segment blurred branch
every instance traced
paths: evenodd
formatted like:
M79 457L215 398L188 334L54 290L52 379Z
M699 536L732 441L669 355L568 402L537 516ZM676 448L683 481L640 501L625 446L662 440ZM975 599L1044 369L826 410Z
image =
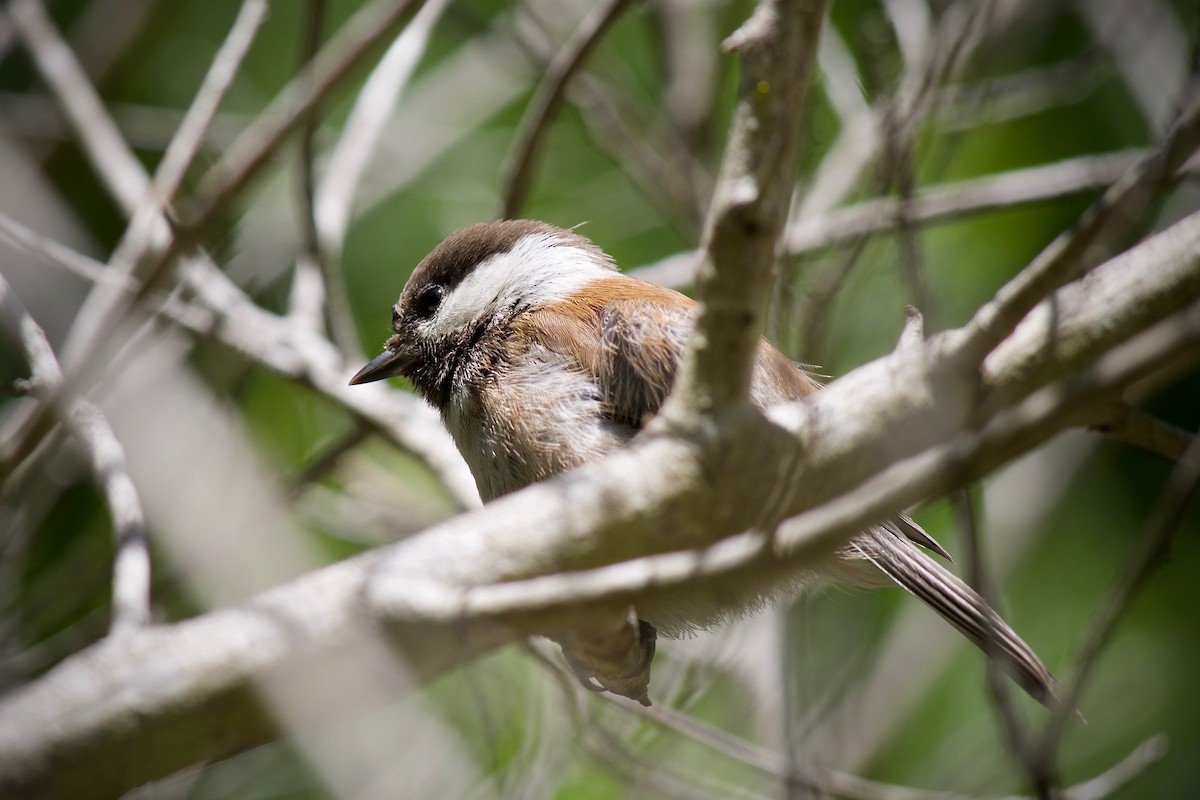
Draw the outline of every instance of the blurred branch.
M686 151L688 161L697 166L706 163L714 142L713 127L710 123L718 74L718 54L713 45L717 40L715 10L705 3L692 0L666 0L650 5L647 9L653 18L663 57L665 79L661 95L661 102L674 136L678 138Z
M128 472L123 449L102 412L94 403L84 399L61 402L59 411L68 428L84 450L94 476L105 498L111 518L115 543L112 586L112 633L117 634L148 623L150 619L150 560L145 528L145 517L137 491ZM0 274L0 308L3 312L5 325L13 330L31 371L30 390L37 396L52 397L63 384L63 375L57 359L42 329L30 316L5 279Z
M26 140L48 140L52 142L72 139L73 132L58 103L52 96L35 92L19 93L0 91L0 129ZM132 103L109 103L107 108L123 137L135 150L164 151L175 132L186 110L168 109ZM208 136L201 146L205 152L218 153L227 147L249 122L250 116L240 113L225 111L217 114Z
M609 694L602 694L598 697L607 704L634 718L645 720L684 736L716 753L785 782L848 800L982 800L987 796L940 791L932 791L869 780L853 774L823 767L814 767L811 774L800 774L790 767L785 755L708 724L670 706L646 707ZM1099 775L1064 789L1063 800L1099 800L1116 792L1164 756L1166 751L1165 736L1155 736L1144 741L1121 760ZM588 713L587 692L553 659L534 646L527 649L553 677L565 696L567 707L575 711L577 729L584 733L606 724L598 715ZM1025 796L1008 795L1000 800L1031 800Z
M1167 556L1171 542L1183 519L1185 511L1200 486L1200 437L1195 437L1173 468L1161 493L1144 525L1137 547L1122 576L1114 585L1093 617L1083 644L1079 651L1064 705L1052 714L1034 751L1035 778L1040 782L1053 775L1058 749L1068 721L1081 700L1083 691L1094 667L1117 625L1147 581L1153 569L1161 565Z
M319 245L315 212L315 139L321 116L321 103L314 103L305 113L300 127L297 163L299 174L298 198L296 203L300 232L300 249L294 270L288 315L299 325L304 325L317 334L324 331L326 311L329 317L329 333L333 341L341 344L344 352L351 354L357 350L357 336L346 339L343 335L349 322L347 306L336 307L338 302L331 297L341 285L341 275L331 276ZM299 73L303 75L320 46L327 3L323 0L307 0L305 20L301 33ZM345 302L344 286L339 299Z
M1050 164L1020 169L957 182L926 187L915 192L905 210L907 221L913 224L935 223L983 212L1050 200L1107 187L1124 174L1144 155L1138 151L1125 151L1110 154L1072 158ZM892 231L901 212L901 202L891 198L876 198L840 208L822 215L798 220L788 227L785 241L789 254L799 255L864 235Z
M461 507L473 507L479 502L475 483L431 409L411 395L379 384L350 390L346 383L348 373L339 354L325 338L257 306L220 271L197 260L184 269L184 281L197 295L189 304L175 298L154 297L159 315L195 335L215 340L241 354L255 364L324 394L401 450L421 459L442 480ZM137 288L132 279L119 279L102 265L81 254L43 238L0 213L0 237L19 249L90 280L102 280L131 294Z
M898 201L882 198L831 211L852 190L882 144L878 129L885 114L891 113L900 132L910 136L926 114L940 106L929 90L962 66L980 44L980 20L986 16L986 4L975 4L969 13L958 4L943 15L923 57L913 59L901 79L895 96L844 119L839 137L821 163L796 205L783 238L787 253L798 256L848 239L857 242L855 249L827 283L826 290L799 315L803 320L822 313L835 296L845 277L844 273L857 259L866 234L894 229L900 210ZM1051 198L1076 191L1068 185L1059 190L1048 188L1069 177L1082 163L1061 175L1049 174L1042 176L1015 171L993 188L985 178L915 192L906 213L910 223L918 224L957 215L984 210L994 207ZM675 288L693 284L699 253L680 253L634 271L639 277ZM851 68L836 57L836 38L822 36L823 67L837 88L836 97L847 98L839 107L851 103L850 84L858 85L857 75L842 73ZM1031 180L1041 177L1045 182L1045 196L1027 188ZM991 202L978 197L981 189L985 195L998 194ZM1104 186L1107 182L1099 175L1092 178ZM953 53L950 59L933 53Z
M1192 434L1128 403L1121 402L1114 405L1108 413L1104 414L1102 420L1091 423L1090 428L1111 437L1173 461L1180 459L1195 439Z
M288 495L295 500L306 489L334 469L344 456L358 447L367 436L369 429L362 425L355 425L351 430L340 437L309 462L291 482L288 488Z
M110 268L118 274L138 277L143 283L153 285L155 276L145 273L147 253L166 249L172 236L167 216L182 186L185 176L196 158L212 123L267 15L269 4L264 0L244 0L237 16L169 144L152 179L135 159L136 173L129 178L142 187L137 197L116 197L130 221L110 260ZM91 297L80 314L88 323L78 322L71 333L80 348L121 310L121 295L115 292L105 300L104 292L95 301ZM122 141L120 146L132 157L128 144ZM101 172L109 167L98 165Z
M294 128L302 123L308 112L339 87L352 71L363 63L377 44L392 35L419 0L372 0L357 11L333 36L304 70L282 89L271 103L245 130L201 180L197 190L197 201L183 220L183 227L192 234L203 230L212 220L257 174Z
M995 616L989 613L987 617L989 638L984 649L987 658L986 681L988 694L996 711L1002 734L1010 754L1025 772L1041 797L1053 789L1057 782L1037 785L1038 776L1030 746L1031 738L1024 719L1020 716L1011 689L1005 681L996 643ZM970 585L978 592L989 610L998 608L998 595L990 572L986 564L970 487L966 487L955 494L957 528Z
M637 126L628 120L638 115L634 106L613 87L592 73L582 72L571 83L567 96L578 108L587 131L595 146L618 166L637 190L656 206L671 225L685 239L696 238L711 179L702 166L694 161L684 142L667 142L642 118ZM530 24L516 26L518 41L538 69L547 69L560 52L549 33L537 25L538 20L532 18ZM699 197L692 182L703 184Z
M116 129L99 98L36 0L20 0L28 45L41 55L36 60L92 156L93 166L131 221L112 257L108 274L124 277L138 275L148 249L166 249L172 237L164 214L182 183L185 174L267 11L266 0L246 0L159 166L153 182ZM167 261L163 259L136 284L132 298L108 281L95 284L73 322L62 350L68 380L54 389L54 394L76 391L71 383L86 383L76 372L86 367L98 374L119 337L112 336L120 319L143 293L152 290ZM0 474L5 474L29 455L51 428L47 405L55 399L47 395L46 401L9 420L3 437L9 444L0 458Z
M39 0L12 0L8 5L9 17L33 59L41 77L53 91L67 114L86 154L112 195L132 208L145 192L145 181L137 178L145 171L126 146L122 137L105 110L102 102L69 46L62 37Z
M1197 213L1058 291L1042 308L1056 310L1051 326L1034 313L984 365L994 395L1011 399L1003 407L973 403L978 371L965 369L945 346L960 331L940 335L856 369L805 402L772 409L769 422L737 416L720 424L738 427L720 458L703 459L692 441L669 436L645 437L627 450L514 494L402 542L313 572L247 602L174 625L150 628L77 654L40 679L0 699L0 790L20 796L94 796L121 790L198 760L240 752L277 734L248 687L315 668L349 636L383 623L417 676L429 679L489 649L601 609L626 608L632 597L647 609L666 596L675 604L713 587L756 586L820 557L866 525L928 497L958 488L1046 440L1147 373L1193 364L1200 351L1200 221ZM795 515L770 539L738 532L762 523L757 511L778 495L776 465L799 457L807 473L824 477L789 488L782 515ZM150 672L154 674L155 698L132 705ZM186 746L162 748L151 744L186 731ZM338 686L328 686L330 709L342 707ZM134 765L115 754L133 752L147 754ZM655 533L672 530L669 542Z
M603 37L630 5L631 0L606 0L593 7L548 66L542 80L537 87L519 127L512 153L504 170L504 197L500 217L506 219L518 218L530 190L537 156L554 117L562 105L567 84L585 62Z
M416 66L427 47L430 35L448 4L448 0L428 0L391 45L362 87L329 159L316 193L314 212L321 249L326 259L340 259L357 192L367 166L375 152L400 97L409 84Z
M939 111L937 121L940 129L954 132L963 131L985 125L994 125L1078 103L1092 94L1111 76L1112 70L1097 50L1091 49L1065 61L987 80L977 85L952 85L941 90L935 104Z

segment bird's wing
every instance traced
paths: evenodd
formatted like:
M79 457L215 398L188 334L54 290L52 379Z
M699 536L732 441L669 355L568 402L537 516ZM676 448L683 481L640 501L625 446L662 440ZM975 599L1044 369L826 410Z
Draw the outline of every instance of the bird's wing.
M604 291L583 291L570 300L537 309L529 314L528 327L547 348L569 356L595 377L607 412L615 421L636 428L660 409L670 390L695 319L695 302L678 292L625 276L616 276L599 284ZM817 382L763 339L758 355L751 399L762 408L806 396L818 390Z
M599 386L603 387L605 408L616 421L639 427L660 409L672 387L691 327L692 311L690 304L665 307L660 303L651 304L637 299L624 299L608 303L599 310L598 321L601 347L593 366Z

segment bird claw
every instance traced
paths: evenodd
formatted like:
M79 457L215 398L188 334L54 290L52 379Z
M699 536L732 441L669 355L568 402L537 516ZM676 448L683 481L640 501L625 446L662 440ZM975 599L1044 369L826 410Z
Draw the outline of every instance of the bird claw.
M648 695L651 666L656 648L657 631L651 624L643 620L628 620L623 628L610 635L598 635L593 631L582 633L574 631L558 637L567 665L582 686L592 692L610 692L636 701L645 706L652 705Z

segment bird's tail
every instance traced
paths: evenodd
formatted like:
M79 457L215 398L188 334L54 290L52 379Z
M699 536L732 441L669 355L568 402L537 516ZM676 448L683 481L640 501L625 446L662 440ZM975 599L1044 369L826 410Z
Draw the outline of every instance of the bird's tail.
M895 530L894 524L885 524L873 528L851 541L850 547L871 563L893 582L928 605L986 653L994 653L1001 661L1009 675L1036 700L1048 708L1054 708L1060 703L1059 684L1034 652L977 593L952 573L916 547L902 531Z

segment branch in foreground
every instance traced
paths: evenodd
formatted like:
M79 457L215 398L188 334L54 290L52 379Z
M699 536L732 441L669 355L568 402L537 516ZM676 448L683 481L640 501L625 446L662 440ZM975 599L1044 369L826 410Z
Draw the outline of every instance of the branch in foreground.
M258 306L213 265L197 260L185 266L185 280L197 299L191 303L159 298L158 316L196 336L216 340L261 367L320 392L348 410L356 418L398 448L421 460L438 476L462 508L471 508L480 502L473 478L429 407L407 393L380 385L347 391L344 363L326 339ZM4 215L0 215L0 239L48 263L84 278L133 293L138 285L130 279L114 276L104 265L60 244L45 239Z
M713 414L747 402L751 373L773 280L776 250L786 219L798 137L799 122L815 61L826 7L825 1L763 0L748 21L724 42L725 48L739 52L742 64L738 103L706 223L697 286L697 320L675 384L660 417L687 424L693 413Z
M532 592L535 576L587 569L683 547L695 550L658 558L676 560L672 582L656 585L646 563L626 564L639 604L667 597L672 602L748 579L754 586L851 536L866 524L926 497L952 490L1035 446L1135 380L1154 370L1192 362L1200 352L1200 222L1197 215L1054 294L1053 327L1036 314L988 358L989 385L1013 404L986 409L984 434L971 433L980 409L962 400L973 397L977 377L972 371L947 386L944 335L873 362L834 382L810 401L771 413L784 426L747 424L731 440L738 445L699 460L696 443L667 436L649 436L634 448L511 496L393 546L319 570L238 606L174 625L145 629L86 650L0 702L0 791L21 796L107 796L197 761L233 754L279 734L251 690L256 681L298 680L375 620L383 622L418 679L441 674L493 647L554 626L565 615L628 604L630 593L601 595L581 575L572 594L536 613L510 614L496 602L508 589L494 584L526 578L526 597L509 596L509 609L534 607L547 595ZM827 480L801 482L783 513L803 514L766 545L736 534L761 520L746 518L777 490L770 465L794 457ZM705 566L753 547L752 569L704 579ZM745 501L732 505L699 486L701 474L725 496ZM970 453L969 473L947 470L947 463L961 464L964 448ZM1043 362L1037 375L1023 368L1034 354ZM1152 271L1139 259L1149 253L1158 260ZM1055 340L1073 343L1066 351L1046 346ZM863 495L843 494L861 483ZM898 396L897 381L912 389Z
M115 539L112 590L112 631L117 634L150 621L150 557L146 536L145 518L141 502L128 470L123 449L101 410L89 400L77 399L59 408L68 428L81 445L109 509ZM18 341L32 373L31 392L40 397L52 397L63 384L63 375L57 359L42 329L31 317L6 280L0 274L0 307L6 324L16 330Z
M1111 411L1103 416L1101 421L1093 423L1091 428L1117 440L1130 444L1170 460L1179 460L1195 439L1194 435L1183 429L1166 422L1143 410L1122 401L1115 405Z

